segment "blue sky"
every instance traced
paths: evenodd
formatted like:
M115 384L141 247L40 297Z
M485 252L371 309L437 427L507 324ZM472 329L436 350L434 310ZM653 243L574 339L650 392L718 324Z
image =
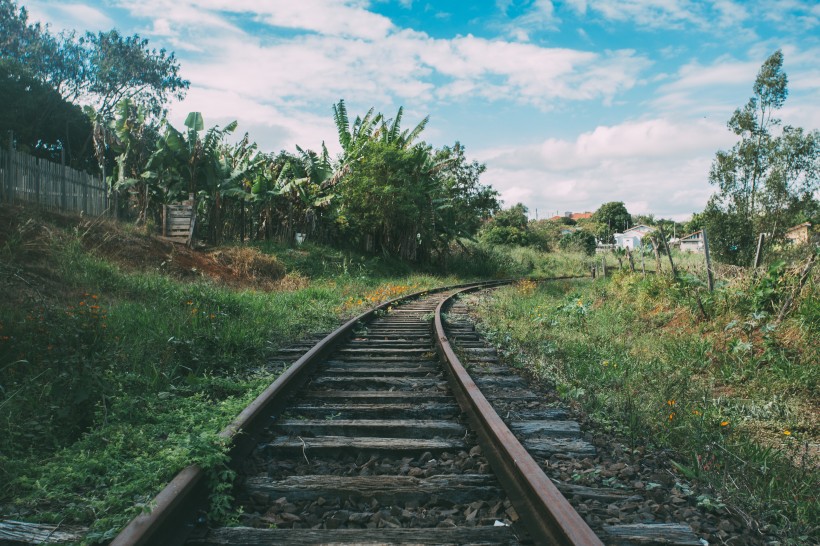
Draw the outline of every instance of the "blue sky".
M712 191L706 179L714 153L735 143L725 124L734 109L746 103L759 67L774 50L783 50L791 95L779 115L785 123L812 129L820 128L820 3L813 0L527 0L465 1L373 0L96 0L85 2L40 0L23 2L33 18L49 23L52 29L110 30L147 37L153 47L174 50L192 86L185 101L171 106L171 122L180 126L188 111L202 111L207 126L239 120L239 133L247 131L265 151L294 150L296 144L317 150L324 140L332 152L339 150L330 106L344 97L352 118L372 107L389 116L405 106L404 126L411 127L428 114L432 117L422 137L435 146L461 141L470 157L488 165L483 181L496 187L508 206L522 201L539 218L565 211L592 211L606 201L624 201L631 213L648 213L681 220L702 209Z

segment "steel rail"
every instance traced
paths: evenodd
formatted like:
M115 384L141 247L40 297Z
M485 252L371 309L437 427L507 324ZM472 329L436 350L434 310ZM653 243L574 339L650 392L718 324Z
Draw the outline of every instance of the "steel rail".
M441 314L443 308L456 294L438 304L435 314L435 333L437 349L449 372L449 382L462 410L467 414L477 436L478 442L514 506L535 544L551 545L603 546L602 542L559 491L498 415L465 369L450 344L445 332ZM481 287L467 287L457 293L463 293Z
M283 406L286 396L304 384L318 363L350 335L359 323L372 319L377 313L401 302L412 300L427 294L443 292L449 290L486 287L510 283L516 279L508 279L485 282L469 283L421 291L385 302L350 320L324 338L295 362L249 405L239 415L235 420L219 433L219 437L228 441L231 445L230 454L233 461L250 452L254 445L253 436L266 425L269 417ZM110 546L168 546L182 544L193 529L207 491L207 472L199 465L190 465L179 472L153 500L151 511L137 516L111 541Z

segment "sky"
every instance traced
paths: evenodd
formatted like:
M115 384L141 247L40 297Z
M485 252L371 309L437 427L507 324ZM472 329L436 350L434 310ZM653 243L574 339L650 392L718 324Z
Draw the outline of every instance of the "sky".
M748 102L759 66L776 50L783 50L790 95L779 115L785 125L820 128L820 3L816 0L473 0L87 0L35 0L18 2L29 10L31 19L49 23L51 30L101 31L113 28L149 39L150 46L174 52L191 87L183 101L170 105L169 118L178 127L190 111L202 112L207 127L239 121L238 133L248 132L264 151L295 150L295 145L318 150L324 141L333 155L340 150L331 106L344 98L351 120L373 108L391 118L404 106L403 128L412 128L428 114L431 118L420 138L437 147L461 142L469 157L487 165L482 181L499 191L506 207L523 202L532 218L595 210L608 201L623 201L630 213L682 220L703 209L714 188L708 184L708 172L716 151L730 148L737 141L725 126L733 111Z

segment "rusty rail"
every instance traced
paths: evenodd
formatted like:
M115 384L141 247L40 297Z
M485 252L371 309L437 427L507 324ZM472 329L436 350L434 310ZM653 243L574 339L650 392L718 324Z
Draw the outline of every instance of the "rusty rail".
M550 545L604 546L601 541L555 486L498 415L468 373L453 350L446 336L441 315L442 307L455 295L439 304L435 314L435 334L438 351L449 370L449 382L462 410L468 415L481 447L532 538L537 544ZM460 293L474 290L479 287L464 288Z
M441 353L450 359L451 382L461 407L470 414L484 452L503 482L518 512L534 522L528 529L538 543L555 544L598 545L602 544L544 474L500 419L472 381L453 352L443 332L440 313L443 302L437 308L435 323L437 344ZM515 279L463 284L418 292L385 302L350 320L327 336L295 362L249 405L218 435L231 443L230 456L235 461L248 453L254 446L254 434L263 428L270 416L283 407L286 396L305 383L318 363L348 337L359 323L370 320L377 313L400 302L414 299L427 294L457 289L464 291L512 283ZM111 542L111 546L168 546L182 544L194 527L206 493L206 470L196 465L191 465L180 471L166 487L153 499L151 512L137 515ZM504 457L512 457L509 463L504 463ZM528 509L528 503L533 503L534 509Z
M305 382L316 365L351 333L359 322L370 320L376 313L400 302L414 299L426 294L461 288L498 285L511 282L511 280L471 283L418 292L385 302L350 320L324 338L294 363L249 405L240 414L240 415L218 435L232 443L231 458L235 460L248 453L254 444L253 439L254 433L263 427L268 417L281 408L286 394L293 392ZM153 499L151 512L138 515L110 542L111 546L168 546L181 544L194 528L196 517L206 493L206 471L197 465L191 465L180 471L166 487Z

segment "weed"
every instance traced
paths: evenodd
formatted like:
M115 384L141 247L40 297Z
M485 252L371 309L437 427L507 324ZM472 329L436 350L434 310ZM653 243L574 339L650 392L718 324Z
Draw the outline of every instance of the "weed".
M708 484L720 495L699 495L696 502L709 510L722 511L728 501L740 506L785 537L815 533L818 514L814 493L817 483L817 462L807 446L816 439L817 428L811 417L811 393L816 392L818 347L811 335L816 294L810 293L803 299L793 320L773 329L770 319L794 279L781 264L775 264L763 279L740 278L720 285L708 300L700 279L683 275L679 281L657 275L646 278L617 272L606 282L575 281L543 284L531 292L515 288L503 289L484 304L482 330L487 330L495 341L507 341L536 374L556 385L559 395L580 402L594 420L621 433L631 446L658 446L673 454L675 470L684 477ZM698 310L695 293L701 297L706 317ZM758 287L751 298L743 287Z

